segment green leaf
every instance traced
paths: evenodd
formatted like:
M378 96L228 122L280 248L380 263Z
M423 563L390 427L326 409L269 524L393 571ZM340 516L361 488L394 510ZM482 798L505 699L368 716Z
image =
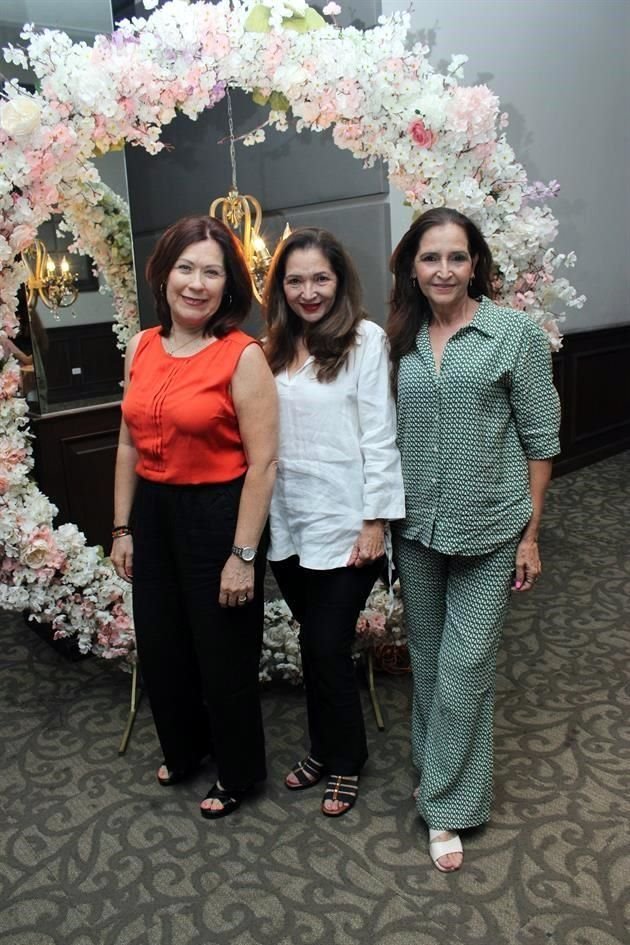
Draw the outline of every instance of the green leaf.
M320 29L326 25L324 18L313 8L307 7L304 15L293 14L289 17L283 19L282 24L284 28L300 33L304 33L313 30ZM258 5L251 9L244 23L244 29L249 32L267 33L271 31L270 22L270 10L266 7Z
M289 110L290 106L289 100L280 92L272 92L269 101L270 108L275 111L280 111L285 112Z
M320 14L313 8L307 7L305 15L301 16L294 14L289 18L283 19L283 26L288 29L301 33L319 29L326 26L326 22Z
M244 25L244 29L249 32L267 33L270 32L270 11L267 7L259 6L254 6L246 18Z

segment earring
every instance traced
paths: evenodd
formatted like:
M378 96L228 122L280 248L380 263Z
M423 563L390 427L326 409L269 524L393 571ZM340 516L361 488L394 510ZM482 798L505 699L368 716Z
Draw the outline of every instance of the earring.
M410 282L412 286L416 287L417 285L417 278L416 276L412 276L411 278L410 276Z
M230 293L226 293L223 297L223 301L229 309L232 305L232 297Z
M165 295L165 284L163 281L160 285L159 289L161 294L164 295Z
M475 274L473 273L469 281L469 287L472 286L473 282L474 282Z

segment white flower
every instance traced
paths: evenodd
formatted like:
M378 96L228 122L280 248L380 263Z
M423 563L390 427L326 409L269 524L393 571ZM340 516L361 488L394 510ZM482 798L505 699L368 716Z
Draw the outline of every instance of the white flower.
M38 569L44 566L49 556L49 544L45 541L41 539L35 539L29 547L24 550L20 556L20 561L28 567L34 569Z
M22 95L4 102L0 106L0 127L16 140L28 136L40 126L41 120L41 110L39 104L30 97Z

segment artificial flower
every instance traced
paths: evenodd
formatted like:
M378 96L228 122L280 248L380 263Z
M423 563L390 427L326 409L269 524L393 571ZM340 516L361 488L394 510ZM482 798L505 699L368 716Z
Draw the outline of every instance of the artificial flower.
M41 109L38 103L28 96L20 95L0 104L0 127L14 139L19 140L30 135L41 125Z

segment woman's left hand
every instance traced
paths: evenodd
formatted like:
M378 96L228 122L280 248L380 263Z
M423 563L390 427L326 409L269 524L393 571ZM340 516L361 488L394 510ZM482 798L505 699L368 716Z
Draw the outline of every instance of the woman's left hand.
M383 556L385 552L384 537L384 523L381 519L371 521L365 521L347 562L347 566L361 567L371 563Z
M513 590L521 592L531 590L540 576L542 569L537 540L529 538L523 538L517 547L515 563L515 577L513 586Z
M224 607L237 607L244 606L253 600L254 594L254 564L245 562L234 555L230 555L222 571L219 598L220 605Z

